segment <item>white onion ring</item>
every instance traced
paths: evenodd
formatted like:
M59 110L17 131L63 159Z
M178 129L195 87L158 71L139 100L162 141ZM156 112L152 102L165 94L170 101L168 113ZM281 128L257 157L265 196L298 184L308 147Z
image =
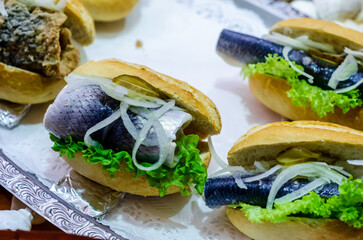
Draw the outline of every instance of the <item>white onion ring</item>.
M135 165L138 168L145 171L150 171L158 168L165 162L167 155L162 155L163 152L161 148L160 150L160 155L158 161L153 165L149 167L145 167L139 164L137 161L136 157L137 151L143 141L146 137L148 133L152 126L154 126L156 121L159 121L159 118L165 113L171 109L175 104L175 100L172 100L163 106L159 109L153 112L152 113L149 119L145 124L143 128L140 132L138 138L137 138L132 151L132 158ZM158 139L160 145L160 143L161 139Z
M121 112L122 111L118 110L117 111L113 113L108 117L95 125L89 129L87 131L84 137L84 141L87 146L91 146L90 145L94 146L96 145L96 141L93 140L90 135L95 132L109 125L116 120L121 117Z
M243 189L247 189L247 187L244 183L244 182L241 177L242 173L240 172L236 172L238 173L235 173L232 175L235 181L235 182L239 188Z
M247 173L247 171L241 166L228 166L228 167L221 169L209 175L209 178L216 177L220 176L225 173L229 173L240 172Z
M262 166L262 165L260 161L256 161L255 160L254 165L259 172L265 172L268 170L266 169Z
M329 183L330 181L324 177L323 177L316 179L309 183L303 187L291 193L285 195L285 196L275 199L275 203L277 204L281 204L286 202L290 202L300 198L312 191Z
M227 168L228 166L228 164L223 161L216 152L212 142L212 140L210 136L208 138L208 144L211 154L213 158L216 162L221 168Z
M311 75L299 69L293 64L292 63L289 59L288 54L292 49L291 47L287 46L283 48L283 56L289 63L290 67L294 69L295 71L308 78L308 81L311 85L313 83L314 77Z
M348 160L347 162L352 165L363 166L363 160Z
M285 169L278 175L273 183L268 197L267 204L266 208L272 209L275 198L280 188L288 181L293 178L297 176L304 176L308 175L317 174L314 176L320 177L324 177L340 185L342 184L342 181L345 177L330 168L330 166L317 163L304 163L300 164L296 164Z
M363 78L360 80L355 84L351 86L344 88L336 90L334 90L335 92L339 94L342 93L348 92L356 88L363 83Z
M332 89L336 89L340 81L345 81L349 79L352 75L357 73L358 71L358 64L356 60L353 55L349 54L348 54L346 58L344 60L335 70L331 76L328 82L328 86L332 88Z
M244 182L250 182L257 181L261 179L265 178L271 175L283 167L280 165L275 165L274 167L263 173L255 176L249 177L244 179Z

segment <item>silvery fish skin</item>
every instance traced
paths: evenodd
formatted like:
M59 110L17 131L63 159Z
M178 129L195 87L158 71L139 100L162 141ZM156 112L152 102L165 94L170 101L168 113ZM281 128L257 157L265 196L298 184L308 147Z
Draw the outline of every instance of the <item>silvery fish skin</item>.
M265 62L265 57L269 54L276 54L281 57L283 57L282 53L284 46L262 39L252 36L224 29L221 33L217 45L217 51L220 56L233 65L243 66L241 65L261 62ZM328 82L336 68L321 61L302 51L292 49L288 54L289 59L299 65L304 66L304 71L314 77L313 85L317 86L325 90L332 90L332 88L328 86ZM357 73L352 75L348 80L339 82L337 88L340 89L352 86L363 78L363 73ZM363 93L363 87L361 84L358 88L361 93Z
M113 113L119 109L120 102L108 96L100 87L93 85L84 86L68 92L67 87L63 89L57 97L53 104L50 105L44 117L44 125L47 130L58 138L64 138L69 136L78 141L83 141L85 135L87 130L108 117ZM112 149L116 151L127 151L131 154L135 141L134 139L126 129L121 118L119 118L111 124L104 128L99 130L91 135L92 138L102 144L105 149ZM176 133L192 119L191 115L183 111L171 109L159 118L160 122L171 142L176 138ZM138 160L151 162L156 161L159 157L159 149L157 145L157 137L152 127L147 136L140 147L137 156ZM128 114L132 122L138 131L142 129L147 119L128 110ZM174 152L175 148L175 143L173 143L169 153ZM153 112L156 109L148 109Z
M247 189L240 188L236 183L234 176L229 175L215 178L209 178L205 184L204 194L206 205L211 208L215 208L226 205L235 204L242 202L247 204L260 206L262 207L266 207L268 197L273 181L276 176L273 175L257 181L249 182L245 182ZM277 194L276 198L278 198L295 191L303 187L309 183L309 180L305 179L296 179L294 180L290 180L281 187ZM329 198L334 195L339 195L338 184L334 183L326 184L316 192L323 198ZM253 175L240 175L241 178L251 177Z

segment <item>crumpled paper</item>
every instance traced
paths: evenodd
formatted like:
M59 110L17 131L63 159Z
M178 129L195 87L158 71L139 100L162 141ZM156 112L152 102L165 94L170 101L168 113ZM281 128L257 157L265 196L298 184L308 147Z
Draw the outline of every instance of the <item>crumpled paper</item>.
M26 209L14 210L8 210L0 211L0 220L1 218L0 225L0 230L10 230L14 231L19 230L29 231L31 228L31 222L33 218L31 212L27 207Z

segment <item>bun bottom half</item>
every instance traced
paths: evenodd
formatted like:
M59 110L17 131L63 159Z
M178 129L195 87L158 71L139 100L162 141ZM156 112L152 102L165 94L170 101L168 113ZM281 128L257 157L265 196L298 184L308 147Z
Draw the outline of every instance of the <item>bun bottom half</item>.
M320 117L308 107L295 106L287 95L286 93L291 87L286 82L286 80L265 74L255 74L250 76L249 83L250 90L256 98L266 106L277 113L291 120L314 120L335 123L363 131L363 107L358 107L350 110L344 114L341 109L337 107L334 109L334 113L329 113L324 117Z
M115 172L115 177L111 178L109 174L101 169L103 165L97 164L92 164L88 163L83 159L82 154L78 152L74 158L70 159L65 156L62 157L70 166L80 174L87 178L92 180L102 185L109 187L114 190L147 197L148 196L160 196L158 189L153 187L149 187L149 181L143 176L138 177L134 178L135 174L123 170ZM211 154L207 146L203 143L200 154L201 159L202 159L205 166L208 167L211 158ZM173 185L169 187L166 195L175 193L179 192L180 188ZM128 166L122 162L121 165L122 170Z
M250 222L242 211L226 207L226 213L232 224L239 230L254 240L344 240L356 240L363 239L363 229L356 229L347 225L341 221L330 219L315 219L291 217L288 221L280 223L271 223L267 222L261 223L254 223Z
M6 100L11 102L23 104L35 104L40 103L47 102L54 99L60 91L67 83L62 79L57 79L47 78L39 74L28 71L1 63L0 64L0 99Z

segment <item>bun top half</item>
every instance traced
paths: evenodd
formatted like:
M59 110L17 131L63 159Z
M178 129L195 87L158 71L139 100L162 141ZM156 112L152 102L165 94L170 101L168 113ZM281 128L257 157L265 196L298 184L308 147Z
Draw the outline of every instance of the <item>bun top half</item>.
M67 16L67 20L65 24L71 31L74 39L78 42L83 45L88 45L92 43L95 37L95 27L93 19L89 12L83 4L78 0L68 0L65 8L64 12Z
M220 115L214 103L206 96L203 93L186 83L155 71L147 67L141 65L130 63L115 59L109 59L96 62L92 61L85 64L77 68L75 72L109 78L111 79L118 76L125 74L138 77L159 94L168 98L176 100L176 105L188 111L193 116L193 120L189 126L184 130L186 134L197 134L202 139L203 139L211 135L219 134L221 130L221 122Z
M276 160L277 155L282 152L293 147L302 147L314 152L322 153L335 158L340 161L359 159L363 159L363 132L335 124L315 121L295 121L293 122L278 122L252 128L236 142L228 154L228 160L230 165L235 166L241 166L248 167L253 166L254 161L269 161Z
M342 26L334 23L321 20L317 19L307 18L299 18L297 19L292 19L281 21L271 27L270 32L275 32L291 37L295 38L304 35L309 37L309 39L317 42L331 44L334 48L337 53L343 52L345 47L357 51L363 48L363 33Z

